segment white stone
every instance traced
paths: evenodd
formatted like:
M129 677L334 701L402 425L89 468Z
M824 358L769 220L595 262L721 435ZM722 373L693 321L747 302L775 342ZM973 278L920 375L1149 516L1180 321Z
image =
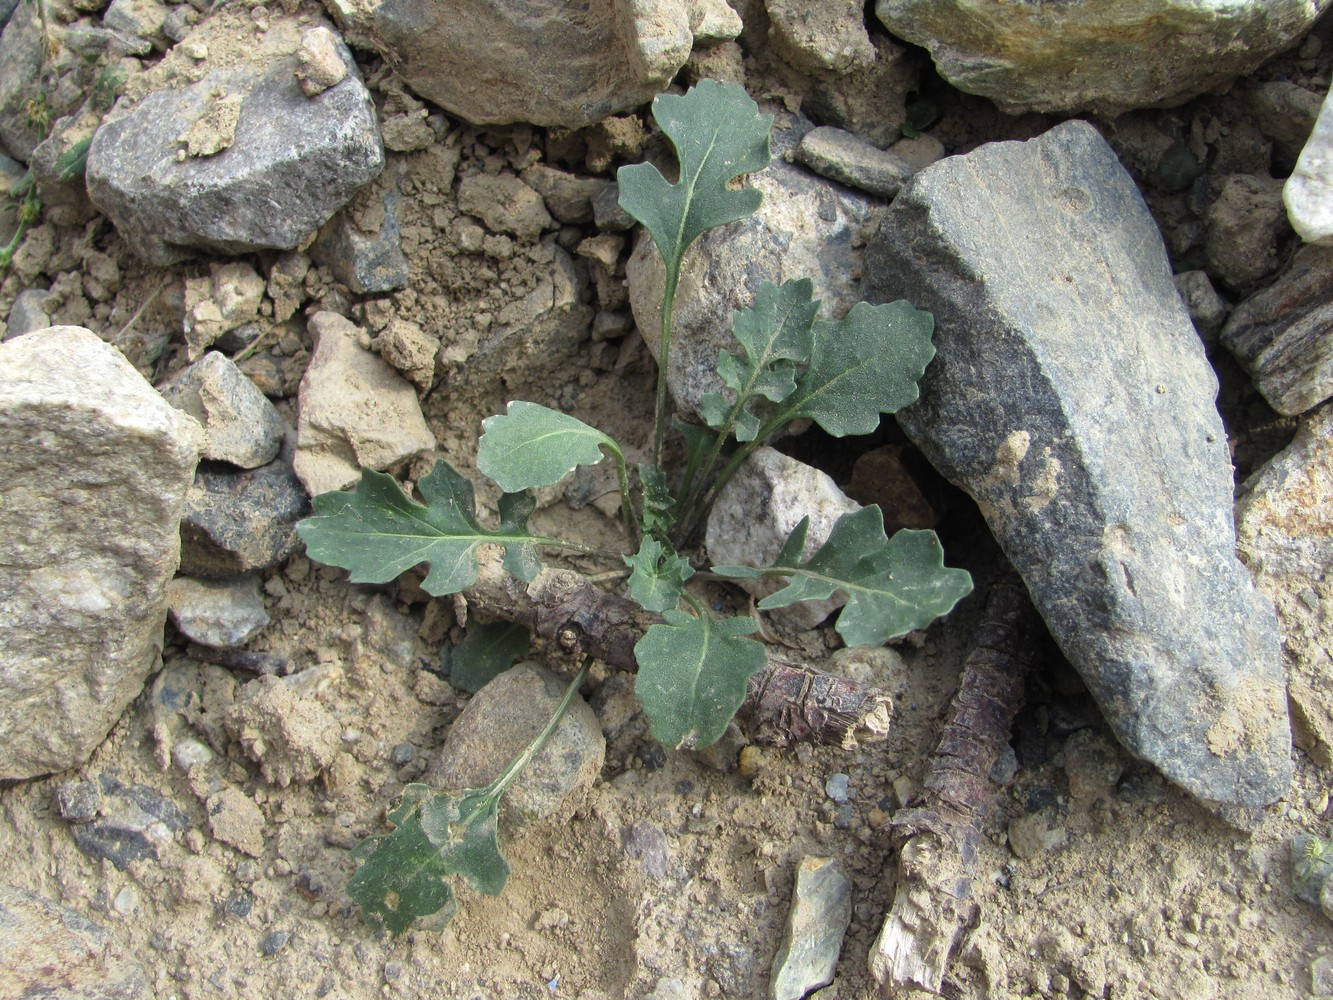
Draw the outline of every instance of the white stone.
M427 427L413 386L381 358L359 344L366 335L347 319L332 312L319 312L310 319L309 328L315 339L314 351L299 389L297 446L293 469L311 496L348 486L358 480L362 466L381 471L435 446L435 438Z
M839 516L859 510L861 506L845 496L828 475L768 447L759 447L720 493L709 516L705 536L708 555L713 565L745 565L761 567L773 563L792 529L807 515L811 520L802 557L810 557L827 538ZM770 613L773 620L794 631L803 631L814 627L847 602L842 594L820 601L803 601ZM786 580L761 579L735 581L758 599L785 587Z
M1333 243L1333 105L1326 97L1311 135L1302 149L1292 173L1283 187L1283 198L1290 224L1305 242L1327 244Z
M177 576L168 586L169 612L180 633L191 641L215 648L232 648L242 646L270 622L260 590L258 576L254 574L228 580L214 581Z
M0 623L0 779L21 779L74 767L89 757L159 663L168 586L179 561L179 523L204 435L195 421L166 403L116 349L81 327L53 327L0 345Z

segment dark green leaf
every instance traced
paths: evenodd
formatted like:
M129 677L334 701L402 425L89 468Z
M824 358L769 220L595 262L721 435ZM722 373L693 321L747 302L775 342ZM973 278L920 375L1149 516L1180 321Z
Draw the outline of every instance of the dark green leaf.
M523 524L531 508L519 499L502 502L505 523L495 532L482 528L476 519L472 485L445 462L439 462L419 484L426 506L409 499L391 476L365 469L354 491L325 493L312 500L314 515L296 525L312 559L349 570L352 582L385 583L419 563L430 563L430 571L421 586L435 597L461 591L475 582L479 571L475 553L479 545L493 543L507 547L506 567L530 569L529 556L533 539Z
M57 157L54 165L56 178L62 183L84 175L88 151L93 137L88 137L75 143L68 149Z
M757 106L739 85L703 80L682 96L662 94L653 101L653 116L674 145L680 164L678 183L671 185L651 163L622 167L618 172L620 206L649 230L668 269L678 269L687 247L705 230L750 216L757 208L762 197L755 189L731 187L732 179L765 168L770 161L769 137L773 116L759 114Z
M675 500L669 491L665 474L659 469L647 463L640 463L638 469L642 492L643 513L641 523L644 535L660 538L665 538L674 521L673 509L675 505Z
M654 737L660 742L683 750L707 747L721 737L743 701L749 679L765 665L765 648L760 642L743 637L757 630L758 624L748 616L717 620L706 616L698 617L670 609L663 614L667 624L653 624L634 647L639 668L636 680L636 691L647 715Z
M668 550L656 539L646 536L634 557L624 557L625 564L633 568L629 581L631 597L646 610L660 612L675 609L680 601L684 584L694 573L687 560Z
M721 566L712 568L721 575L745 578L774 575L790 577L785 588L760 600L759 607L767 611L804 600L823 600L840 591L849 597L835 627L849 645L880 645L889 639L923 627L947 612L973 588L968 572L943 566L943 551L933 531L901 530L890 541L885 535L881 510L873 505L839 517L826 541L807 561L800 556L809 519L805 519L793 530L774 566L764 568Z
M449 680L452 686L474 693L496 676L503 672L528 653L530 646L530 635L527 627L511 622L469 623L464 637L452 651Z
M874 432L882 413L892 413L915 401L919 396L918 383L935 352L931 340L934 317L902 300L884 305L856 304L841 322L815 323L815 344L809 369L798 379L797 391L783 402L781 422L810 417L835 437Z
M449 880L450 870L442 861L437 847L422 830L419 800L406 801L389 816L398 826L392 833L369 838L357 847L366 860L347 883L347 895L359 905L367 921L378 921L393 934L402 933L416 920L456 906Z
M541 405L522 401L510 402L506 414L488 417L483 422L484 433L480 440L477 461L478 469L496 482L507 492L513 493L557 483L577 466L598 464L604 457L600 449L606 445L619 455L619 448L609 436L570 416Z
M685 483L692 483L699 470L701 464L707 457L717 440L718 434L708 428L674 419L673 426L684 438L687 457L687 466L685 474Z
M468 790L459 794L437 793L424 800L421 807L421 825L426 835L437 850L442 864L448 871L459 874L478 891L494 896L502 891L510 872L510 867L500 851L498 840L498 806L500 797L486 790Z
M720 351L718 373L735 398L729 401L720 393L707 393L701 401L700 413L711 427L722 428L732 425L738 441L754 441L760 426L760 418L747 407L753 398L761 396L773 402L781 402L796 390L796 365L808 360L813 344L813 327L819 304L812 296L814 283L809 279L799 279L775 286L768 282L762 282L752 307L735 313L732 330L742 349L741 355Z

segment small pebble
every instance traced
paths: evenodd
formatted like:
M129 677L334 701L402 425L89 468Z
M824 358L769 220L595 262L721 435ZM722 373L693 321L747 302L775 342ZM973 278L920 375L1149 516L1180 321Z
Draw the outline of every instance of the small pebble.
M825 792L832 801L840 804L848 802L850 797L849 774L839 772L830 776L826 781Z
M125 887L116 894L113 901L113 906L119 914L129 916L138 908L138 895L131 887Z
M416 751L415 747L410 743L400 743L393 748L391 755L392 762L397 765L405 765L411 763L415 757Z
M287 930L275 930L266 935L260 945L261 953L266 956L272 956L283 950L290 941L291 932Z

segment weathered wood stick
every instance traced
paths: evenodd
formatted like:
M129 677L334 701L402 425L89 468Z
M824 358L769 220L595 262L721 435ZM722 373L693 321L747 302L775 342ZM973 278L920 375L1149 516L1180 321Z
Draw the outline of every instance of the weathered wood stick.
M1039 620L1024 587L1014 578L993 584L972 651L965 660L961 680L918 798L893 816L894 842L899 854L895 899L869 957L871 969L887 997L907 988L939 993L953 947L977 917L971 894L980 835L980 816L993 794L989 774L1009 740L1013 720L1021 706L1025 679L1038 655Z
M606 592L577 572L546 567L531 584L525 584L503 571L498 560L482 559L481 577L464 595L471 613L521 623L539 637L554 641L570 652L578 650L622 669L636 669L633 647L651 625L664 621L660 615L643 610L631 600ZM890 726L889 700L860 684L769 654L765 668L751 680L742 711L754 742L781 747L804 741L853 747L860 740L880 739Z

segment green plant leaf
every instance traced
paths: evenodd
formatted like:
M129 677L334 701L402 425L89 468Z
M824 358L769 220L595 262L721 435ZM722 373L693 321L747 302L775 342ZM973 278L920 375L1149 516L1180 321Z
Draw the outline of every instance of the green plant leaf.
M62 182L69 181L81 176L85 173L87 156L93 137L87 137L75 143L57 157L54 165L55 173L57 180Z
M665 539L675 519L674 511L675 501L669 490L665 473L655 466L641 462L638 467L640 483L642 490L642 509L641 526L644 535L661 539Z
M415 920L447 910L456 911L455 896L448 880L451 872L441 859L438 847L426 836L420 821L421 789L431 792L427 785L409 785L404 790L402 803L388 815L397 828L392 833L366 838L353 853L366 859L347 884L347 894L360 906L367 921L380 923L394 935L406 930Z
M515 493L532 488L553 485L578 466L598 464L603 458L601 446L606 446L619 456L620 448L609 436L573 417L541 405L522 401L509 403L506 414L488 417L483 422L484 432L480 440L477 461L478 469L499 484L506 492Z
M463 638L451 651L449 679L451 686L475 693L529 652L531 641L529 630L525 626L510 622L470 623Z
M639 668L635 688L649 720L653 736L661 743L681 749L696 749L709 746L721 737L742 703L749 679L765 665L765 646L745 637L759 628L756 622L747 616L716 620L706 615L696 616L670 609L664 613L665 624L653 624L634 647Z
M730 402L720 393L704 394L699 411L711 428L732 429L736 439L743 442L755 439L760 427L760 418L746 408L755 396L762 396L772 402L781 402L796 390L796 365L808 361L813 345L813 328L819 305L813 298L813 281L799 278L776 286L768 282L762 283L751 307L737 312L733 320L733 332L744 353L719 352L718 374L736 397Z
M420 813L422 830L437 850L441 863L447 870L463 877L472 887L485 894L495 896L502 891L510 872L510 867L500 851L498 839L498 807L501 796L489 789L479 790L469 789L460 794L436 793L423 800Z
M623 557L626 565L634 569L629 580L630 596L642 607L649 611L662 612L675 609L680 601L685 583L694 573L687 560L669 550L657 539L645 536L637 553L632 557Z
M625 165L618 172L620 206L649 230L669 271L677 271L688 247L703 231L747 217L756 210L762 198L757 190L730 186L732 179L765 168L770 161L769 135L774 117L761 114L742 86L702 80L684 95L661 94L653 101L653 116L675 147L680 166L678 183L670 184L652 164Z
M806 372L798 379L797 390L782 403L780 423L801 418L810 418L835 437L874 432L882 413L892 413L915 401L919 396L918 383L935 352L931 339L934 323L932 315L902 300L882 305L856 304L841 322L816 322L812 359Z
M800 555L808 528L808 517L802 520L788 538L777 561L772 567L717 566L712 571L730 577L789 576L788 585L758 602L763 610L783 607L802 600L824 600L840 590L849 598L838 619L836 629L849 646L875 646L920 627L949 612L972 588L971 576L964 570L944 567L942 549L933 531L900 530L887 540L880 509L873 505L839 517L824 544L806 561Z
M475 582L479 572L476 551L481 544L499 544L506 547L505 567L530 582L537 567L533 543L544 540L529 534L524 523L533 506L530 499L508 499L501 501L502 525L492 532L477 523L472 484L448 464L440 461L419 484L425 507L409 498L391 476L366 469L353 492L329 492L313 498L314 515L296 525L312 559L349 570L351 582L385 583L419 563L429 563L431 568L421 587L435 597L460 592Z

